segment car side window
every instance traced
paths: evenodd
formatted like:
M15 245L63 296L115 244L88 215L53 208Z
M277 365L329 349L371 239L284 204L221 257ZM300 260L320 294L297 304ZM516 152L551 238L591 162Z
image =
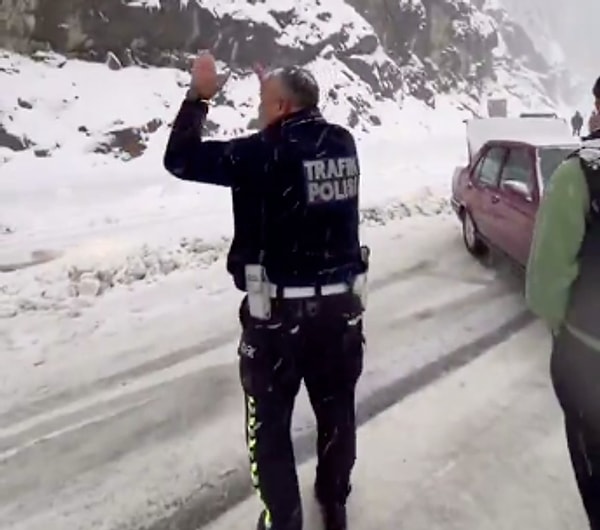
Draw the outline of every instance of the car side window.
M488 186L497 186L501 168L506 154L506 149L501 147L491 147L478 163L477 168L476 166L474 176L481 184Z
M502 171L501 180L501 186L504 182L511 181L515 181L526 185L529 190L532 190L534 170L533 160L527 148L518 147L520 148L511 148Z
M482 156L479 159L476 163L472 171L472 178L478 181L480 177L479 177L481 170L483 164L487 155L487 153Z

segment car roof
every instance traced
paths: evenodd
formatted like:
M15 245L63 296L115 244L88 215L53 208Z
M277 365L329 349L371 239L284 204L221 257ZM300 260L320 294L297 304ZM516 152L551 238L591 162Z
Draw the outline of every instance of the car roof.
M466 121L467 129L467 141L471 153L478 152L482 147L492 141L501 142L506 145L510 143L537 147L559 145L579 145L571 134L571 130L565 120L553 118L485 118Z
M547 139L540 139L537 141L529 141L507 140L490 140L483 145L490 146L521 147L546 148L569 149L575 150L581 146L581 143L573 140L566 142L562 141L558 142Z

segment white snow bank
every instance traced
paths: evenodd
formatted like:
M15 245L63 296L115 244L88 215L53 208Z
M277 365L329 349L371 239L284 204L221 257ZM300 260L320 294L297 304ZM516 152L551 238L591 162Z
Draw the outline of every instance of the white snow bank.
M135 283L151 284L178 270L205 269L224 256L229 246L229 239L224 237L219 241L209 241L198 238L182 238L176 243L153 246L135 238L116 237L89 239L67 250L61 255L50 255L48 260L43 258L49 253L39 252L28 261L14 264L16 271L0 276L0 319L12 318L23 312L53 311L65 311L67 315L76 316L91 303L91 299L119 286L129 286ZM379 206L368 207L362 210L362 221L365 226L380 226L392 221L418 216L433 216L451 212L447 198L427 187L406 195L408 200L391 200Z

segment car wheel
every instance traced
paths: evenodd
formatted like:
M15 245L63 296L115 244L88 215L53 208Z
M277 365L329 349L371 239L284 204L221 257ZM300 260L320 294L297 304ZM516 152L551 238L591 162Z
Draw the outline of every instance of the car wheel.
M483 242L479 234L475 223L472 217L468 211L465 211L462 217L462 226L463 240L468 252L477 257L483 257L487 252L487 247Z

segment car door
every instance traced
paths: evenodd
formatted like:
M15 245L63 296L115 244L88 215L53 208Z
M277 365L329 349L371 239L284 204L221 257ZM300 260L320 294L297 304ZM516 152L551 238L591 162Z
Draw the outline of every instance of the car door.
M497 227L494 222L495 208L498 202L498 185L501 169L507 152L506 148L499 146L490 146L483 154L471 173L469 200L468 207L480 234L486 239L493 243L497 236Z
M533 197L536 190L535 153L534 148L525 146L516 146L510 148L501 173L499 189L499 201L496 208L498 231L499 237L497 243L498 247L522 265L526 265L528 259L537 207Z

